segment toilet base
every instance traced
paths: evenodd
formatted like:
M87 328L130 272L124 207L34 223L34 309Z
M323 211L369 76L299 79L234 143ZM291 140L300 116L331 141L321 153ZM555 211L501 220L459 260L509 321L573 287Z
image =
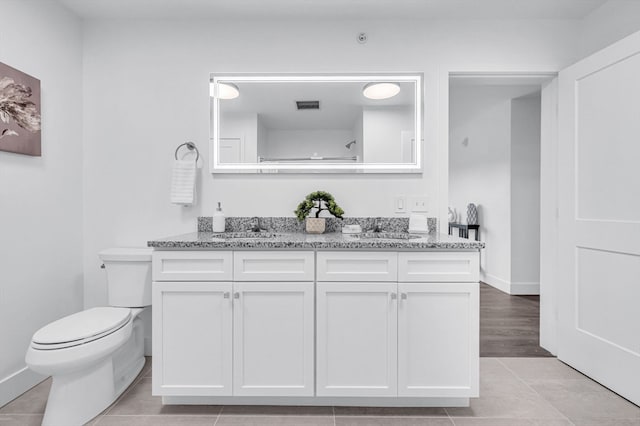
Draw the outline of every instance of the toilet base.
M142 369L145 363L143 348L143 327L139 318L135 318L133 324L133 330L129 339L111 355L85 369L76 372L52 376L52 384L42 423L43 426L69 426L82 425L98 415L111 404L131 385Z
M114 389L113 364L111 356L104 361L99 366L92 368L91 373L83 372L55 377L54 376L42 424L43 426L78 425L84 424L96 416L114 402L133 381L142 369L144 365L144 358L137 361L127 375L128 381L118 383L120 389Z

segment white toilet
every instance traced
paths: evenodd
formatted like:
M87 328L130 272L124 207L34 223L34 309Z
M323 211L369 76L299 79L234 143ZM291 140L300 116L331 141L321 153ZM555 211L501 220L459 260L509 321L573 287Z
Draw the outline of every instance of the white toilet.
M26 355L26 364L35 372L52 376L52 384L42 424L46 426L70 426L84 424L111 404L131 383L144 366L144 328L139 315L146 307L151 305L151 248L112 248L99 253L107 273L109 306L93 308L62 318L43 327L34 334Z

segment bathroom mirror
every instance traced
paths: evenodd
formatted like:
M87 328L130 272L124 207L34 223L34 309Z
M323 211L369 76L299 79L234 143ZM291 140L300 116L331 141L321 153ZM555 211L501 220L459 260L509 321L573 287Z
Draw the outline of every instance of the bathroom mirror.
M210 75L211 131L210 168L212 173L420 173L422 169L422 74L322 74L214 74Z

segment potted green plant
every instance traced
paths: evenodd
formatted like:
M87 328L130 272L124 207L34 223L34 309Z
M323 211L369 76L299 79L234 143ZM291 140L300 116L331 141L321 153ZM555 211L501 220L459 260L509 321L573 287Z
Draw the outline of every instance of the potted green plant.
M331 194L324 191L316 191L307 195L303 201L299 204L294 212L297 218L300 222L305 221L306 231L309 233L320 234L324 232L326 228L326 223L325 218L318 217L322 211L327 211L334 216L341 219L345 211L340 208ZM315 217L308 217L313 209L315 209Z

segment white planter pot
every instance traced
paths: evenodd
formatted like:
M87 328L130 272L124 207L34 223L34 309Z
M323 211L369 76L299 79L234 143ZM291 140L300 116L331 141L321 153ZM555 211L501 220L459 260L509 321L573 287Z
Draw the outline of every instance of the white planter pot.
M326 222L325 218L306 218L305 225L306 223L306 232L310 234L321 234L325 232L326 226Z

